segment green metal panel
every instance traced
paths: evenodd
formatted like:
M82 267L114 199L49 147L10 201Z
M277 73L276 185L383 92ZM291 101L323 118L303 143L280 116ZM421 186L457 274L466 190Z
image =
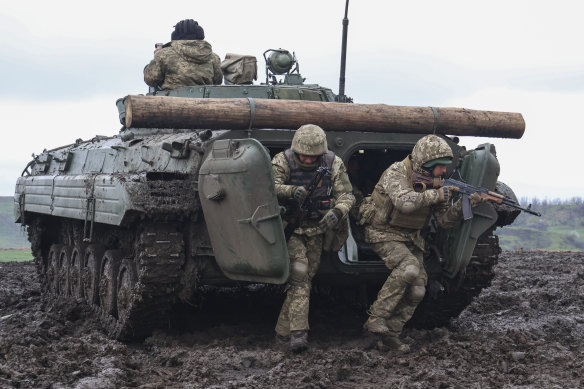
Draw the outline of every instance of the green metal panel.
M335 95L329 88L325 88L315 84L311 85L289 85L285 84L269 85L261 84L263 85L233 85L211 86L197 86L181 87L174 90L166 91L158 91L152 94L160 96L190 97L199 98L254 98L275 99L298 100L323 101L335 101ZM118 107L120 114L125 117L125 107L121 98Z
M22 186L25 202L25 211L46 214L51 214L52 210L52 197L53 183L55 176L35 176L24 178L23 177L19 178L19 182L22 182Z
M108 175L96 175L93 186L93 198L95 198L95 221L101 223L117 225L121 225L124 215L130 210L137 210L142 211L142 208L138 209L128 194L127 190L129 185L135 185L146 186L141 183L125 183L121 181L119 177Z
M117 176L105 175L80 175L62 176L19 177L18 182L18 196L23 195L24 211L80 220L90 219L93 217L95 222L113 225L120 225L127 211L132 210L139 210L129 197L127 190L128 185L145 185L140 183L126 183ZM89 203L95 199L95 213L88 215ZM15 209L15 218L19 217Z
M207 87L207 95L204 97L215 98L260 98L267 99L271 97L273 93L271 86L258 86L247 85L243 86L237 86Z
M95 152L88 154L91 158L86 158L85 163L83 167L83 171L89 173L98 173L102 171L106 156L105 150L96 150Z
M91 193L91 182L87 182L84 175L77 175L73 176L57 176L53 182L52 207L51 214L62 217L79 219L83 219L85 215L85 210L87 203L87 199Z
M456 227L448 232L447 249L444 255L446 259L446 264L444 268L445 275L452 278L465 269L469 262L479 236L495 223L497 219L497 214L492 204L483 203L473 209L473 218L462 222ZM494 146L488 143L479 146L463 158L461 166L461 176L465 182L471 185L483 187L494 190L500 170L499 164L494 154Z
M207 227L217 263L226 276L231 279L282 284L287 280L289 271L289 260L273 178L270 158L264 147L256 139L229 140L215 140L211 149L206 155L199 173L199 194Z
M276 96L281 99L290 100L299 100L320 101L324 101L324 96L317 90L313 90L305 88L289 88L277 88Z

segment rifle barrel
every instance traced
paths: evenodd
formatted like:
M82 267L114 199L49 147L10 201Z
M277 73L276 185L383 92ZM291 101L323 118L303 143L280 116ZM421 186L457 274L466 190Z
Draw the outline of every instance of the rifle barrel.
M541 216L541 213L535 211L530 209L530 207L525 208L521 206L514 200L504 195L491 191L486 188L471 185L454 179L449 178L444 181L444 185L450 185L455 186L459 188L461 193L469 195L475 192L480 193L485 193L493 197L493 201L501 204L506 205L537 216Z

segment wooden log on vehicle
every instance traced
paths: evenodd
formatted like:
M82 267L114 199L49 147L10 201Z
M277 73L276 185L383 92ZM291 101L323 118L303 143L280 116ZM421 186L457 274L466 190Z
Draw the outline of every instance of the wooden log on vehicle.
M310 123L319 125L326 131L353 131L427 134L433 133L446 135L511 138L521 138L525 129L525 121L520 113L474 110L462 108L447 108L404 106L394 106L382 104L358 104L289 100L238 98L221 99L217 98L190 98L180 97L128 95L126 99L126 127L143 128L212 129L244 129L253 128L296 129L302 125Z

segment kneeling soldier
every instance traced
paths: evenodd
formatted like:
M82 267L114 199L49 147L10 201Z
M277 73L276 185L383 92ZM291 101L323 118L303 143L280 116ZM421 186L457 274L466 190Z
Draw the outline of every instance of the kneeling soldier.
M452 162L453 154L445 140L435 135L429 135L420 139L414 147L411 154L402 161L394 163L383 173L372 194L363 201L360 207L360 224L364 224L366 240L385 263L391 273L380 290L376 300L370 307L368 321L363 325L366 330L381 337L381 346L404 352L409 351L409 346L401 342L399 337L405 324L411 317L426 291L427 277L423 262L423 257L425 242L421 235L421 231L427 224L432 213L442 228L452 228L462 217L462 204L460 200L452 203L451 196L455 188L449 186L418 191L414 190L412 176L414 172L432 178L440 178L445 174L447 165ZM477 193L469 196L473 207L482 201Z

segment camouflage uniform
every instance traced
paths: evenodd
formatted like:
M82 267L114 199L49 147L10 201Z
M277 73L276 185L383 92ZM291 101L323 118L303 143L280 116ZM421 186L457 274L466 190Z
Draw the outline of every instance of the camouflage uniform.
M154 59L144 69L144 80L149 86L158 87L165 90L174 89L182 86L222 84L223 76L221 69L221 62L219 56L213 52L210 44L203 40L176 40L165 45L162 49L155 53Z
M360 223L365 225L365 240L371 244L374 250L384 261L391 273L379 292L377 299L370 308L370 318L364 327L377 318L383 319L391 337L397 339L404 325L411 317L415 309L424 296L427 276L423 263L424 241L420 232L433 214L440 226L446 228L452 228L462 217L462 208L460 200L453 204L447 202L449 193L442 188L432 189L416 192L412 185L412 172L430 175L422 167L423 163L445 157L452 158L452 153L447 143L433 134L419 140L410 155L402 161L392 164L382 175L371 196L366 198L360 206Z
M286 298L283 304L275 329L280 336L286 337L290 335L291 331L305 331L309 329L308 316L311 281L317 271L323 246L324 231L319 226L320 215L328 211L321 210L318 218L305 219L299 227L295 229L288 241L288 246L291 265L290 277L286 290ZM354 203L354 197L351 193L352 189L342 160L329 151L325 156L320 156L321 161L328 154L332 162L330 182L332 188L330 209L334 209L340 215L339 220L343 220ZM276 155L272 161L275 186L278 197L281 201L293 199L297 185L291 185L291 177L295 172L291 170L285 151ZM302 163L296 159L294 163L297 167L301 167ZM313 176L318 163L311 170L309 174Z

